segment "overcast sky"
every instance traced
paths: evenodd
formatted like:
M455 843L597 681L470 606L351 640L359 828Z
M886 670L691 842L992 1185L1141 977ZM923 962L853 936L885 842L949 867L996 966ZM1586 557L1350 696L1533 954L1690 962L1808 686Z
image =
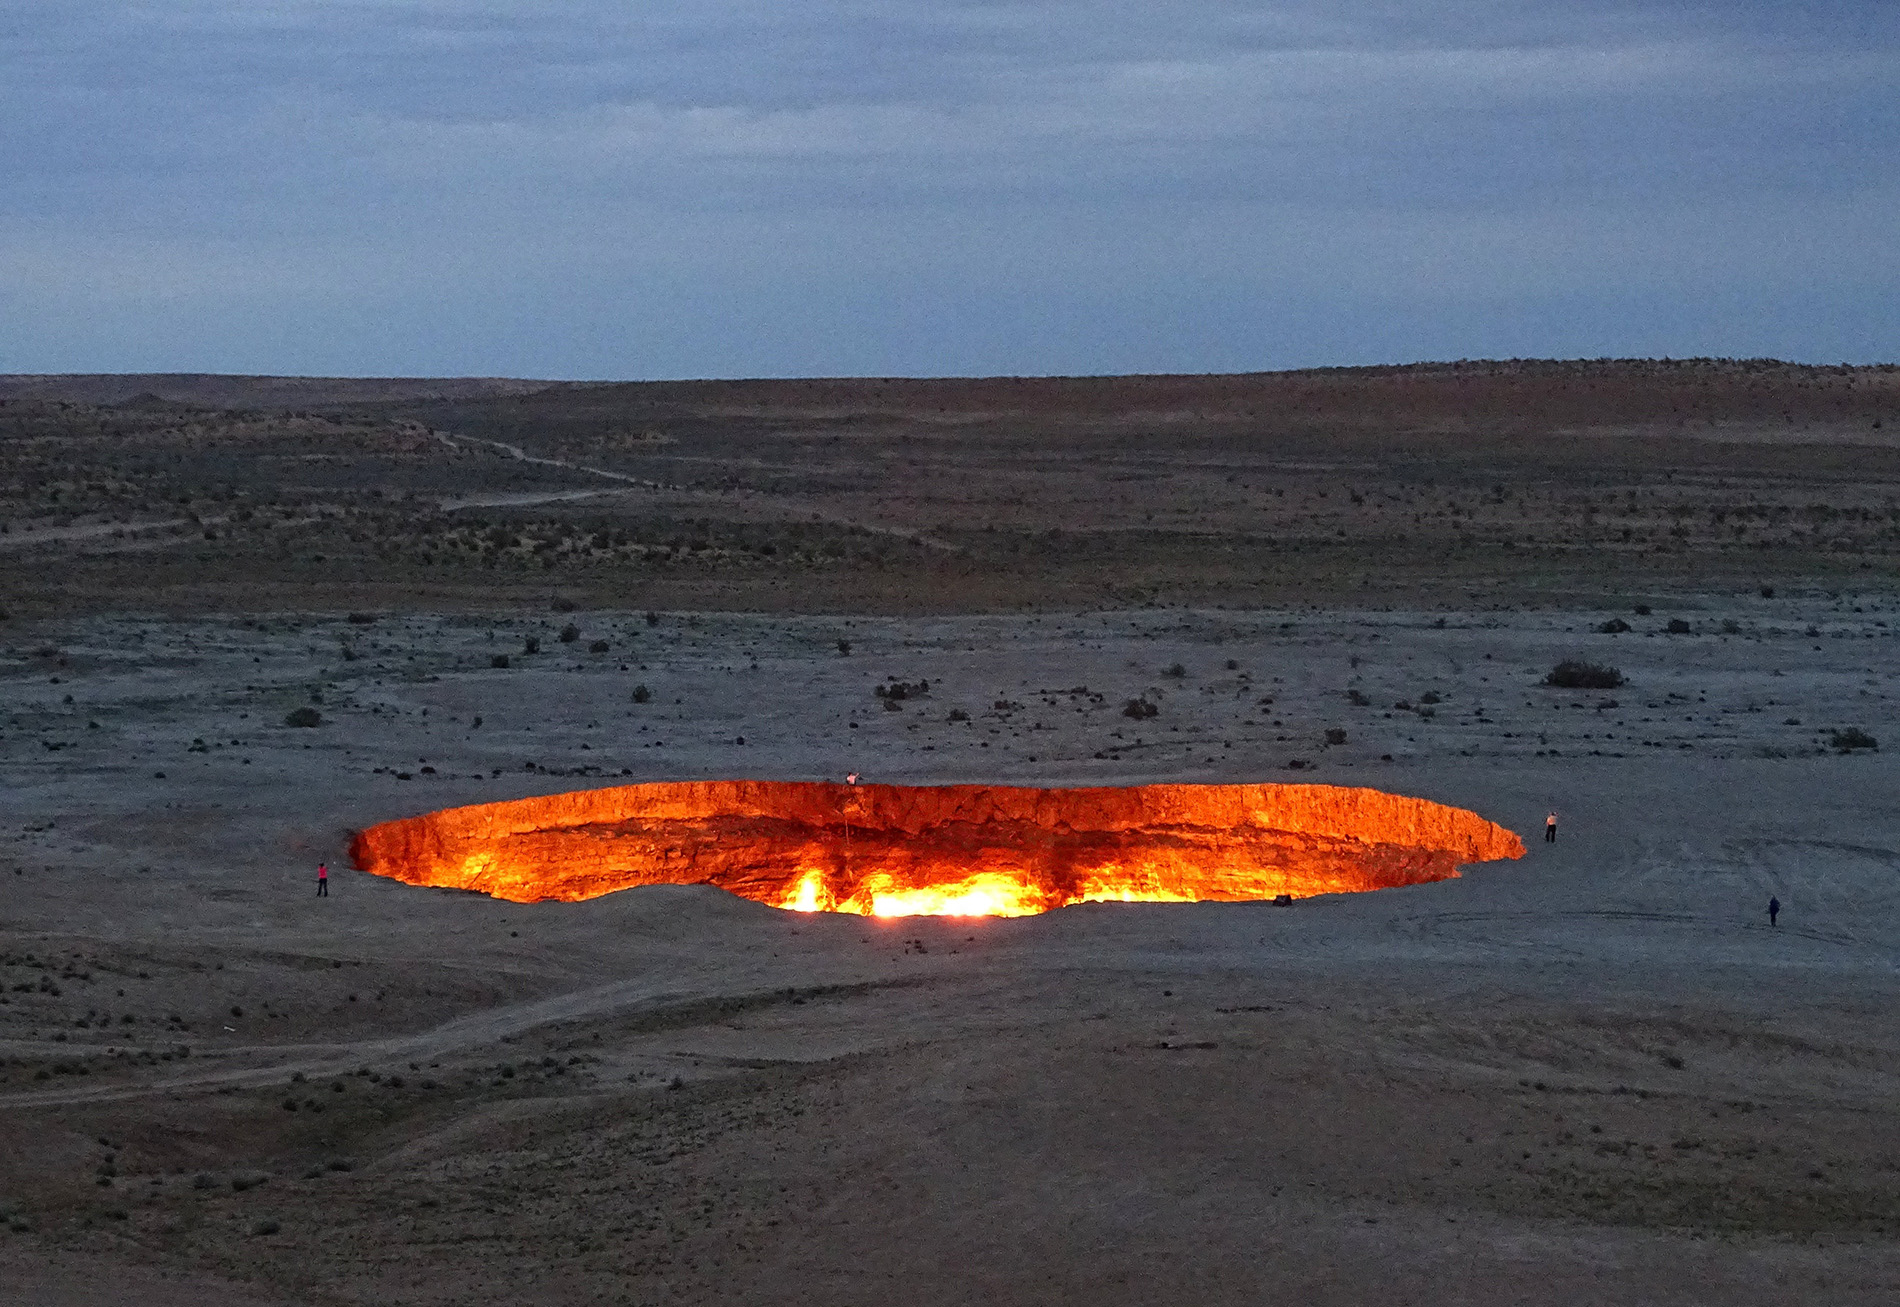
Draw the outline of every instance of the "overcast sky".
M1900 358L1900 5L1890 0L1510 0L1081 1L1032 4L846 0L6 0L0 7L0 372L145 370L620 378L821 374L994 374L1212 371L1497 356L1768 355L1827 362Z

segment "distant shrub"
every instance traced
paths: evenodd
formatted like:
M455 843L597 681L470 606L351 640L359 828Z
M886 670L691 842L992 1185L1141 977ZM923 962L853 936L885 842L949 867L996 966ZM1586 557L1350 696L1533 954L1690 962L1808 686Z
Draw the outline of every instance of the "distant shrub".
M573 612L576 606L574 601L565 597L557 597L551 601L551 610L560 613Z
M1186 676L1186 670L1182 663L1173 663L1160 674L1165 676L1178 679Z
M1342 728L1327 728L1324 734L1325 741L1330 746L1344 745L1347 741L1347 732Z
M1633 612L1639 616L1650 616L1652 611L1650 604L1639 603L1633 606Z
M964 722L969 720L969 715L964 709L953 709L948 715L947 720L951 722Z
M1878 750L1877 739L1861 728L1851 727L1830 732L1827 744L1838 752L1845 754L1859 749Z
M1122 716L1137 720L1152 718L1158 715L1158 706L1144 697L1127 700L1122 709Z
M560 630L558 638L561 643L568 644L573 643L579 639L580 635L579 627L572 623L568 623Z
M523 653L532 655L539 653L539 640L535 637L528 637L524 639Z
M1611 689L1619 687L1626 681L1619 669L1610 666L1575 660L1566 660L1556 665L1546 676L1543 683L1556 688Z
M874 694L879 698L888 701L902 701L906 699L927 696L929 692L929 683L927 679L915 683L896 681L889 684L874 687Z
M608 652L610 648L609 642L604 639L598 639L590 643L589 650L591 653L600 654Z
M1759 589L1760 596L1766 599L1772 599L1775 595L1775 587L1771 585L1762 585Z
M352 624L365 625L374 623L377 619L375 614L366 612L358 612L352 611L347 616L348 622Z
M1598 633L1611 634L1626 633L1632 629L1630 625L1626 620L1619 618L1612 618L1597 627Z
M305 706L292 710L284 719L286 726L300 728L313 728L322 724L322 717L317 709Z
M1669 634L1692 634L1692 626L1687 620L1679 618L1673 618L1668 621L1666 629Z
M1722 634L1731 635L1739 634L1741 629L1739 623L1733 619L1725 619L1721 624Z
M632 702L639 704L644 704L650 701L652 696L650 689L645 684L638 684L633 689L631 695Z
M837 651L842 655L849 655L852 647L851 642L847 639L839 638L836 643Z
M657 626L660 620L660 615L656 612L652 611L648 611L644 614L644 618L648 626Z
M251 1228L251 1234L255 1237L261 1237L275 1235L280 1232L281 1226L278 1221L270 1219L257 1221Z
M496 654L491 656L491 668L504 669L510 667L510 659L508 655L504 654Z
M1356 706L1367 706L1370 702L1369 697L1361 690L1354 688L1347 691L1347 696L1350 702Z
M1442 702L1442 696L1436 692L1429 690L1420 696L1419 703L1426 705L1435 705Z

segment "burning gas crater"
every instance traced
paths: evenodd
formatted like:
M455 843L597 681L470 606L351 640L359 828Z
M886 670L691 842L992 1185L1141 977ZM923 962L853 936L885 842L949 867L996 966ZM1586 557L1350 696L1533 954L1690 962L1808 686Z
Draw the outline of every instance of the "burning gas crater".
M1524 855L1519 836L1468 811L1368 789L1312 785L1188 785L1055 789L969 785L920 787L802 782L713 781L641 784L457 808L377 825L355 835L351 852L357 868L412 884L469 889L512 901L584 900L627 888L655 884L708 884L777 908L879 915L1030 915L1074 903L1236 901L1380 889L1456 877L1460 865Z

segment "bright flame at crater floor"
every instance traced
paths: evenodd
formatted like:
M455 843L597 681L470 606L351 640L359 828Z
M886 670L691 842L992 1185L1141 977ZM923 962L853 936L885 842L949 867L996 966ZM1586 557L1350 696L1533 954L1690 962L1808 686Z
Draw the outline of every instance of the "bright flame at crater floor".
M1075 903L1237 901L1372 890L1456 877L1460 865L1524 855L1518 836L1466 810L1374 790L1316 785L1164 785L1055 789L1003 786L848 786L817 782L713 781L631 785L451 809L365 828L351 842L357 868L413 884L470 889L513 901L582 900L645 884L709 884L781 909L881 915L1023 916Z

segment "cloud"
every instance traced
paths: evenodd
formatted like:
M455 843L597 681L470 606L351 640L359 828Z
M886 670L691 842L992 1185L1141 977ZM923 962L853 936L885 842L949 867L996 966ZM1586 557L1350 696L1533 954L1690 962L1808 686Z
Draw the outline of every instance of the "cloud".
M944 337L907 355L916 371L1025 350L1025 321L1085 315L1068 354L1034 351L1061 369L1193 365L1212 329L1157 346L1156 305L1192 317L1192 297L1242 336L1249 301L1314 318L1379 310L1428 325L1408 350L1384 326L1327 335L1344 356L1474 353L1481 307L1531 323L1552 298L1605 306L1594 332L1608 347L1653 337L1631 308L1719 353L1763 334L1725 307L1864 273L1805 329L1817 357L1892 339L1895 239L1867 220L1900 189L1900 15L1858 4L1448 3L996 3L524 0L16 0L0 23L0 295L11 310L73 325L51 335L0 326L0 368L147 364L139 314L173 314L176 364L212 367L253 347L219 302L280 306L274 371L349 354L349 309L415 323L412 360L478 352L450 370L585 369L615 356L602 346L561 359L509 332L613 287L589 321L631 339L649 328L615 319L611 303L661 303L693 320L677 339L719 339L719 323L795 323L816 296L837 319L822 356L746 329L751 363L707 350L740 371L859 370L891 360L890 340L849 328L850 309L928 287ZM477 314L475 329L430 327L429 306ZM691 353L668 347L653 367L706 372ZM1046 308L998 320L1026 283ZM1314 360L1262 343L1248 366ZM1700 320L1667 303L1671 287L1710 305ZM1515 352L1548 353L1528 327Z

